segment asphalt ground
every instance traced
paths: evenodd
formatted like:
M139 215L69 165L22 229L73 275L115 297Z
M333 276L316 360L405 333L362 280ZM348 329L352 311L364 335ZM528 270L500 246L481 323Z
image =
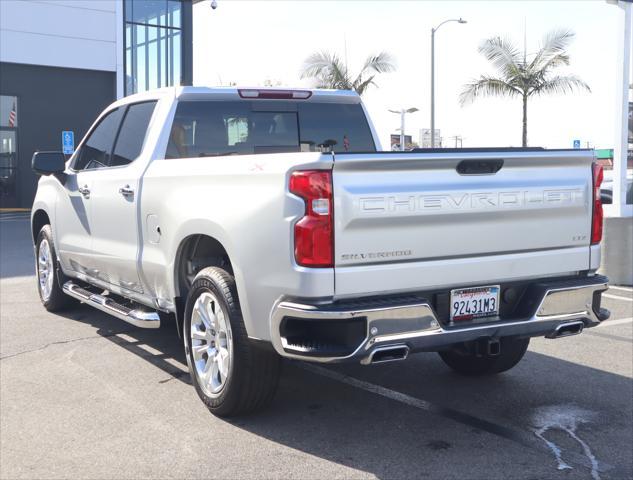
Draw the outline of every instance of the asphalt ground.
M629 479L633 477L633 289L611 288L603 304L612 311L611 320L578 336L557 340L534 339L524 360L510 372L491 378L467 379L451 372L435 354L412 355L407 361L367 367L356 365L329 368L285 361L278 392L271 408L261 413L228 421L212 416L198 399L189 381L182 348L173 328L141 330L84 305L64 315L46 313L38 299L28 221L25 214L3 214L0 221L0 479L32 478L313 478L566 479Z

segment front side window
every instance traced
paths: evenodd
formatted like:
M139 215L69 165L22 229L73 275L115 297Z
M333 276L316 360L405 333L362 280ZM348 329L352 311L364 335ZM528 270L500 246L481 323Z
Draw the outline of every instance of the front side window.
M280 102L234 101L183 101L178 105L171 131L166 158L173 158L287 152L346 152L375 151L373 138L361 106L357 104Z
M116 143L113 154L109 162L109 166L121 166L126 165L132 162L140 155L145 138L156 103L157 102L142 102L144 103L133 104L129 106L125 115Z
M123 109L118 108L106 114L92 131L77 153L77 159L73 165L74 170L84 170L107 167L109 163L111 151L120 122L123 111Z

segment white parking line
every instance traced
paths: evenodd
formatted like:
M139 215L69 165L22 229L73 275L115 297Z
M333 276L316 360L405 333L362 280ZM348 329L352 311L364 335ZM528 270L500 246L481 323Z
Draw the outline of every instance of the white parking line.
M151 354L151 355L158 356L163 354L163 352L155 348L150 346L150 345L139 343L137 347Z
M181 362L172 358L166 357L164 360L165 362L179 370L185 373L188 373L188 368L186 364L183 365Z
M352 386L408 405L414 407L424 410L431 410L432 404L426 401L410 396L406 394L364 381L315 365L306 363L307 364L300 364L300 367L311 372Z
M512 427L497 424L461 411L438 405L383 386L358 379L336 371L309 363L296 363L298 367L313 373L383 397L421 410L430 412L463 424L489 433L517 443L539 452L544 451L535 446L530 438L522 431ZM591 469L592 473L612 469L613 467L602 462L599 466L593 462L588 462L586 457L581 456L570 451L567 455L575 464Z
M633 322L633 317L629 317L627 318L618 319L612 320L607 320L600 323L596 328L613 326Z
M609 285L609 289L621 290L624 291L629 292L633 292L633 288Z
M602 294L602 296L608 298L613 299L626 301L633 302L633 298L624 297L608 294Z
M115 336L127 342L132 343L136 343L137 341L137 339L130 336L124 333L120 333L116 335Z

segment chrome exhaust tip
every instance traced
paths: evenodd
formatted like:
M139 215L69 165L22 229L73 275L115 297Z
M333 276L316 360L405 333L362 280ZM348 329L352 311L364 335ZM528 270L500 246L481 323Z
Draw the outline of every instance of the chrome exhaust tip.
M559 324L554 330L554 331L547 335L546 338L553 339L576 335L582 333L585 324L581 321L575 321Z
M408 357L409 351L409 347L405 345L391 345L393 346L380 347L376 349L361 363L366 364L370 364L383 363L395 361L404 360Z

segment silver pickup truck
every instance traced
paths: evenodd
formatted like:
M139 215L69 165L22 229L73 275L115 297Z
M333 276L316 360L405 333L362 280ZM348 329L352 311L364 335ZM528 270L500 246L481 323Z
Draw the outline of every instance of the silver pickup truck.
M46 310L55 311L83 302L141 328L157 328L163 323L175 323L184 344L192 381L202 401L217 415L233 415L261 408L273 399L282 357L315 362L358 362L366 364L403 360L413 352L437 352L450 368L467 375L495 374L512 368L525 354L530 337L556 338L573 335L608 318L609 312L601 307L601 293L608 289L607 278L594 274L599 266L602 214L599 191L602 174L592 151L527 149L445 149L381 153L379 141L358 95L336 91L177 87L131 96L112 104L99 117L68 161L60 152L36 152L32 167L41 177L31 213L39 293Z

